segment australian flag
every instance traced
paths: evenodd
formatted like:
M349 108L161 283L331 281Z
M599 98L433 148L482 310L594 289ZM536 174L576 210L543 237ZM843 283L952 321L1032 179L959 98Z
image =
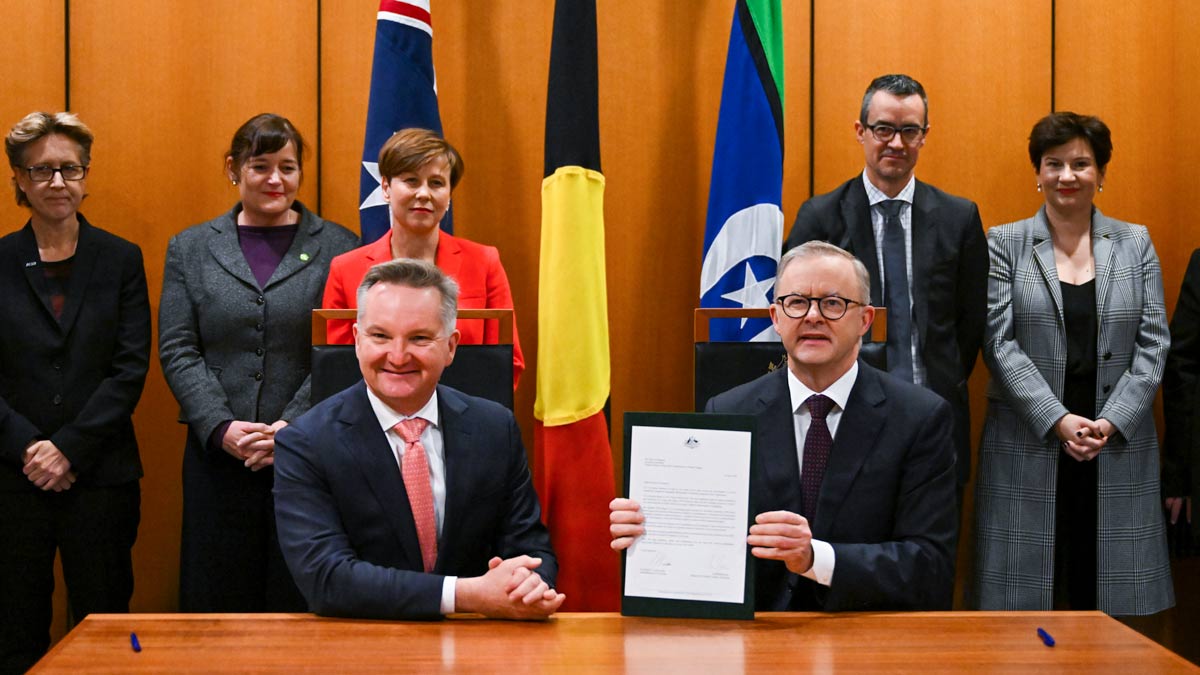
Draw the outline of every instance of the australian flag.
M430 0L381 0L379 6L362 166L360 173L360 224L363 243L370 243L389 231L390 223L388 204L383 198L378 163L379 149L393 133L403 128L419 127L442 132L436 92L436 85L432 56L432 35ZM448 232L452 230L451 214L448 210L441 227Z
M737 0L726 64L713 159L707 215L700 292L701 307L768 307L773 297L773 286L782 244L783 75L782 24L780 0ZM777 340L769 319L713 319L709 329L712 341Z

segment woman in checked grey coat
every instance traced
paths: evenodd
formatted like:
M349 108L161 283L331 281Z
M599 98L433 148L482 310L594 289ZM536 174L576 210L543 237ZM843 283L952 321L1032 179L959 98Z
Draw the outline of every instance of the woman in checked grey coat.
M974 599L982 609L1032 610L1097 608L1112 615L1151 614L1174 605L1160 497L1157 437L1152 409L1169 345L1160 266L1146 229L1106 217L1091 203L1102 185L1112 148L1107 127L1096 118L1058 112L1038 122L1030 138L1030 154L1046 204L1033 218L993 228L987 233L991 260L987 334L982 354L992 375L977 478L977 573Z
M251 119L237 131L226 159L226 173L239 192L240 202L227 214L185 230L171 239L167 252L159 320L159 348L164 374L181 408L181 420L189 425L183 464L183 517L180 574L180 610L190 612L307 611L286 567L276 538L272 495L274 432L309 408L309 383L311 309L318 307L332 258L358 245L358 237L337 224L324 221L295 200L301 177L303 140L288 120L268 113Z

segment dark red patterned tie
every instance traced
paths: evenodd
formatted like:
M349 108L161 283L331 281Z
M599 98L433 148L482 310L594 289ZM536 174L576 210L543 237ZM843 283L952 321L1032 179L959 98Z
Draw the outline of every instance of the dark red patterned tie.
M811 521L815 513L822 481L824 476L832 444L832 438L825 418L834 405L833 399L820 394L814 394L805 401L811 415L811 422L804 441L801 478L803 503L803 516Z

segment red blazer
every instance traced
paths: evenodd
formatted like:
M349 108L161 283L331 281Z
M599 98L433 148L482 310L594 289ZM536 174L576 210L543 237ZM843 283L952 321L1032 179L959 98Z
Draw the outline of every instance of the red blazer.
M435 262L438 268L456 280L460 288L458 307L464 309L513 308L511 290L496 248L440 232ZM323 308L357 308L357 289L369 268L376 264L391 260L391 230L374 242L335 257L331 263L322 304ZM460 344L498 344L500 323L496 320L460 320L456 327L461 333ZM328 340L330 344L349 344L353 343L352 320L338 320L328 322ZM513 336L513 385L515 390L524 367L523 354L520 347L514 315Z

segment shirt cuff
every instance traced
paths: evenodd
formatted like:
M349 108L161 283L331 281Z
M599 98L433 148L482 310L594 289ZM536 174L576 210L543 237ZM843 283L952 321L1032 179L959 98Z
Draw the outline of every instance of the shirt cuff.
M811 569L801 575L825 586L830 586L835 565L835 556L833 547L829 543L812 538L811 543L813 551L813 563Z
M446 576L444 579L440 607L441 614L446 615L456 612L456 603L455 592L457 576Z

